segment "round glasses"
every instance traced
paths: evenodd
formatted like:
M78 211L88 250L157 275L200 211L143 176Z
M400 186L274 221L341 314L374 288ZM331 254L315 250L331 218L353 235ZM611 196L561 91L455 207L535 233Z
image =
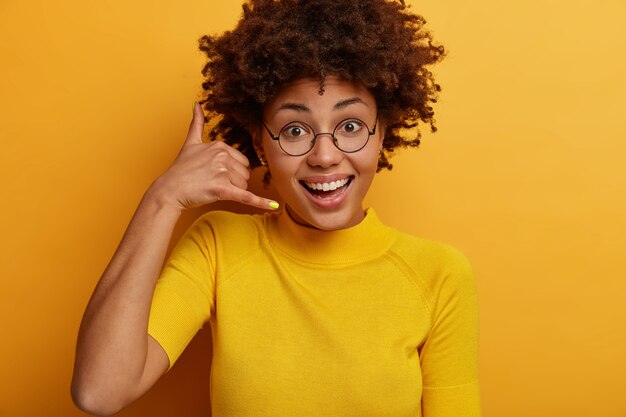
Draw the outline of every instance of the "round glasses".
M277 136L272 133L263 121L263 125L270 135L271 139L278 141L280 148L286 153L293 156L300 156L306 154L312 149L318 136L325 135L331 135L333 143L340 151L347 153L353 153L358 151L365 147L371 135L375 134L377 119L377 115L373 129L370 131L367 125L362 120L355 118L351 118L345 119L338 123L332 133L315 133L314 129L306 123L298 121L291 122L285 125Z

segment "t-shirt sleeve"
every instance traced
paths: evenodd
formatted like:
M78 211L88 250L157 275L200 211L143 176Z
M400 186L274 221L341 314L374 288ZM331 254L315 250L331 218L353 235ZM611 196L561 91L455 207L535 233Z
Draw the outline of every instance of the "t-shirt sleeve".
M465 256L453 248L448 246L441 260L444 266L440 272L440 283L437 290L433 308L433 325L427 338L420 351L423 390L422 395L422 417L448 417L452 416L477 417L481 416L481 408L478 375L478 318L477 289L473 269Z
M215 306L215 242L213 232L206 214L194 222L178 242L165 263L156 285L151 307L148 328L148 334L154 338L165 351L169 359L169 371L194 336L210 318Z

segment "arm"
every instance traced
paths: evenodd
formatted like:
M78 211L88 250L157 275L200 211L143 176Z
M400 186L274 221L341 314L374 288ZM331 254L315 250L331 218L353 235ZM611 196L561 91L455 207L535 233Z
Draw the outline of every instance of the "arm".
M423 384L422 401L422 413L424 417L447 417L452 416L481 417L481 408L478 375L478 350L479 322L476 283L471 265L463 255L455 249L451 248L443 259L445 267L441 272L441 279L437 294L433 315L433 325L426 341L420 351Z
M148 390L167 369L169 362L165 353L155 341L147 335L149 313L154 289L173 229L182 212L159 201L154 190L149 190L140 203L116 252L97 285L85 311L79 332L72 385L72 398L80 409L98 415L112 415Z
M153 183L143 197L114 255L95 288L84 314L79 331L71 390L73 401L82 410L101 416L115 414L145 393L169 367L169 361L165 352L148 333L150 310L155 288L174 227L184 209L211 203L217 200L231 200L262 208L270 208L270 200L259 197L246 190L249 176L248 160L240 152L221 142L203 143L201 138L205 119L199 106L195 105L192 122L185 142L173 165Z

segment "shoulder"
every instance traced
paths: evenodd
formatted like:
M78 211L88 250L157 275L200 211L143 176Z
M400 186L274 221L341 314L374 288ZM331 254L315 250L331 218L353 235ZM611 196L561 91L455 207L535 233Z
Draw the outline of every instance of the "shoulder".
M428 299L432 301L440 297L445 293L453 293L462 292L468 294L475 293L475 278L473 268L467 256L455 247L449 244L411 235L403 232L398 232L398 236L394 244L390 249L390 254L422 290Z
M210 211L205 213L195 220L191 228L197 229L209 234L220 240L227 236L229 240L238 238L252 240L260 234L264 228L264 223L263 215L258 215L242 214L218 210L214 211Z
M420 237L398 231L396 240L392 248L395 253L403 259L412 264L428 265L433 268L450 269L467 268L471 268L468 258L457 248L449 244Z
M265 218L267 215L256 215L234 213L225 211L216 210L205 213L195 220L190 230L193 230L207 242L207 245L213 246L216 251L229 252L234 251L240 254L249 251L257 249L265 238Z
M239 229L246 230L251 230L257 227L262 222L261 215L242 214L219 210L206 212L202 215L194 222L194 226L198 227L209 228L218 232L225 230L235 230Z

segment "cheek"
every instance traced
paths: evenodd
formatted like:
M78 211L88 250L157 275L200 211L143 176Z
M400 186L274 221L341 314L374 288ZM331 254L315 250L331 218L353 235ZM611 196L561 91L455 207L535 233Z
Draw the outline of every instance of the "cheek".
M363 154L363 158L361 158L354 162L359 164L359 169L363 175L373 175L377 170L380 153L380 149L378 147L376 142L376 146L371 146L373 147L367 149L367 153Z
M281 160L280 150L275 149L274 144L271 140L266 140L263 144L264 155L272 173L272 177L279 175L281 171L284 164Z
M268 163L275 187L291 183L298 170L297 158L286 156L281 150L280 154L271 151L266 153Z

